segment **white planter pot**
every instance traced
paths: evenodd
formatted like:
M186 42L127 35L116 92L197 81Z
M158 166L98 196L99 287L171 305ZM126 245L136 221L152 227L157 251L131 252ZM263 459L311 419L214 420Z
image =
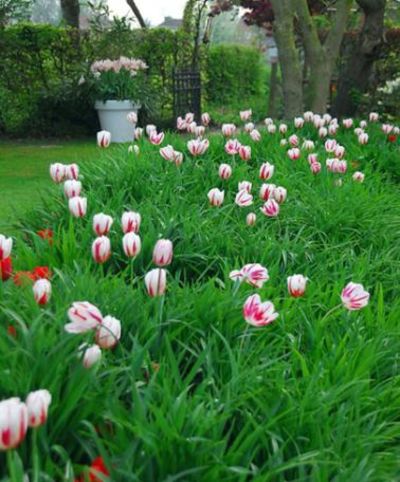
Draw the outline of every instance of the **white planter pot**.
M121 143L133 141L134 136L134 130L137 125L130 123L127 119L127 114L131 112L138 112L140 106L127 100L122 101L108 100L105 102L96 100L95 107L98 112L99 119L102 130L108 130L111 134L111 142Z

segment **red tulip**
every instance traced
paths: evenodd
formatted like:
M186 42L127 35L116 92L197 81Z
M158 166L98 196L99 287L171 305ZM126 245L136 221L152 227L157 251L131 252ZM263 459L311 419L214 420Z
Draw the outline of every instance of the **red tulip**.
M12 261L10 257L9 257L0 261L0 277L2 281L7 281L12 275Z

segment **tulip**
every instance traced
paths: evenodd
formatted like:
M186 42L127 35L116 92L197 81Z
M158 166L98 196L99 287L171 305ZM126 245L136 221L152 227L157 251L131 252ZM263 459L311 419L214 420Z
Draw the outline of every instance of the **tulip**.
M279 132L282 134L286 134L288 129L288 125L283 123L279 125Z
M87 209L87 198L79 197L80 196L76 196L74 197L69 199L69 208L70 212L73 216L78 218L81 217L85 216Z
M98 146L102 148L106 148L109 147L111 140L111 133L108 131L104 130L97 132L97 142Z
M367 121L363 120L361 121L360 122L360 128L364 129L366 128L368 124Z
M235 134L236 130L236 126L233 124L223 124L221 129L222 133L225 137L230 137Z
M141 240L139 236L134 232L127 232L123 237L122 243L124 252L127 257L135 258L140 252L141 250Z
M108 234L110 230L113 223L113 219L111 216L101 213L94 215L93 220L93 229L95 233L98 236L103 236Z
M299 129L303 127L304 125L304 119L301 117L296 117L294 120L294 124L295 128Z
M353 119L349 118L347 119L343 119L342 123L344 127L348 129L352 127L353 125Z
M359 171L355 171L352 177L352 179L356 182L363 183L365 178L365 174Z
M208 198L211 205L217 207L221 206L224 200L224 191L221 191L217 188L212 188L208 193Z
M286 146L288 142L286 139L281 139L280 142L280 146Z
M129 112L127 116L127 121L132 124L135 126L138 120L137 113L135 112Z
M9 258L12 250L13 242L12 238L6 238L4 235L0 234L0 261L5 260L3 259Z
M275 184L271 184L265 183L261 185L260 192L259 191L260 198L266 201L271 198L273 197L274 189L275 191L276 186Z
M334 154L336 158L342 159L344 156L345 152L345 148L343 146L339 145L337 145L334 151Z
M193 121L194 122L192 122L187 125L187 132L190 133L194 134L197 127L197 123Z
M251 226L255 224L257 219L256 214L252 212L253 213L249 213L246 217L246 224L249 226Z
M159 239L156 244L153 251L153 263L160 267L168 266L172 262L173 254L173 244L170 240L164 239Z
M325 151L329 153L334 153L337 146L338 145L336 140L332 139L329 139L325 141Z
M79 167L78 165L74 163L75 164L65 165L65 178L69 180L78 180L79 176Z
M3 281L7 281L10 277L11 279L13 269L12 266L12 261L10 257L0 260L0 279Z
M97 327L103 321L103 317L101 313L96 306L93 305L88 302L84 301L85 302L74 302L71 307L68 311L68 316L71 322L65 325L65 331L75 334L82 333L89 331Z
M150 132L149 139L152 145L159 145L163 142L165 135L163 132L158 133L155 130Z
M50 165L50 175L53 181L57 183L61 183L65 178L65 165L64 165L60 163L55 163Z
M315 128L318 129L319 129L325 126L326 122L324 119L324 118L317 114L315 114L313 118L313 123Z
M226 180L230 178L232 174L232 169L230 165L226 164L221 164L219 167L219 177L222 179Z
M287 279L287 283L289 294L293 297L300 297L304 295L308 278L302 275L296 275L298 274L291 276L290 275Z
M274 169L275 169L274 165L273 165L268 162L266 162L261 165L259 173L259 178L263 180L267 180L271 179L274 173Z
M95 337L97 345L101 348L106 349L110 349L116 346L121 336L121 324L119 320L109 315L105 317L104 316L102 324L97 327Z
M129 232L133 232L138 233L140 229L141 221L141 216L138 212L128 211L123 213L121 220L122 229L125 234Z
M185 114L185 119L186 123L190 124L191 123L194 121L194 113L193 113L190 112Z
M139 140L143 135L143 128L137 127L136 129L135 127L134 134L134 138L135 140Z
M275 124L271 124L267 126L267 129L268 133L273 134L275 134L277 129L277 128Z
M38 427L45 424L48 414L48 410L51 403L52 399L51 395L49 391L45 389L41 389L33 392L30 392L26 400L26 403L28 415L28 425L33 428Z
M253 197L248 191L243 189L238 192L235 198L235 203L240 207L247 207L253 204Z
M83 362L83 366L88 369L95 365L96 364L101 360L102 354L101 348L97 345L93 345L89 346L85 345L85 349L82 362Z
M379 119L379 114L375 112L371 112L369 115L369 121L372 122L377 122Z
M331 124L330 126L329 124L328 130L328 134L332 136L335 136L337 134L338 126L337 124Z
M249 146L242 146L244 145L240 146L238 151L240 158L244 161L249 161L251 158L251 147Z
M318 162L318 154L316 153L311 153L310 155L309 153L307 160L308 158L308 162L310 165L314 163Z
M239 150L239 149L241 146L240 142L236 139L231 139L230 141L229 139L225 145L225 152L230 155L234 155L238 154Z
M313 141L311 140L305 140L303 143L303 149L308 150L314 150L315 145Z
M71 180L67 180L64 184L64 190L65 196L69 199L75 197L80 196L81 192L82 186L80 181Z
M278 216L280 208L279 209L279 204L273 199L269 199L260 210L262 211L262 213L268 217L274 217Z
M310 167L311 172L315 175L319 173L321 170L321 163L317 162L315 162L311 164Z
M152 297L160 296L164 294L166 289L166 277L167 273L165 269L157 268L148 272L145 276L145 283L149 296Z
M208 139L200 140L201 139L196 139L188 142L187 145L189 152L194 156L198 156L202 155L206 152L209 147L209 143Z
M358 137L365 132L364 131L364 130L360 127L358 127L354 129L354 134Z
M318 132L319 137L322 138L326 137L328 135L328 131L327 128L323 127L321 127Z
M211 122L211 118L209 114L206 112L201 115L201 121L203 125L207 127L210 123Z
M258 142L261 140L261 136L260 132L256 129L254 129L250 132L250 136L253 141Z
M391 133L394 127L393 125L389 124L382 124L382 129L383 133L388 135L389 134Z
M303 116L305 121L308 122L312 122L313 120L314 115L312 111L307 111L305 112L304 112Z
M160 154L165 160L170 162L174 162L175 158L175 151L171 144L159 149Z
M38 266L33 269L32 274L33 275L35 280L42 279L50 279L52 275L52 274L48 267L46 266Z
M395 136L398 136L400 133L400 128L396 126L394 126L393 129L393 131L392 131Z
M11 398L0 402L0 451L10 450L16 448L25 438L28 426L28 410L25 403L21 402L19 398Z
M255 129L255 124L251 122L247 123L246 123L244 127L244 131L247 133L249 133L253 130Z
M94 261L100 264L104 263L108 260L111 255L111 246L110 239L105 236L101 236L96 238L92 244L92 254Z
M280 204L281 204L286 200L287 194L287 190L283 187L279 187L281 186L277 187L273 190L273 196L276 201Z
M240 119L244 122L248 120L252 117L252 110L250 109L243 111L240 112Z
M178 166L182 165L183 161L183 153L182 153L178 151L174 151L174 162L176 166Z
M238 183L238 191L244 190L250 193L252 189L252 183L248 181L242 181Z
M240 270L235 270L230 273L229 277L233 280L238 280L240 283L245 282L256 288L262 288L265 282L269 281L269 274L267 269L258 263L253 263L251 264L247 264Z
M299 144L299 139L297 135L294 134L289 137L289 142L292 147L297 147Z
M264 118L264 123L268 128L268 125L273 124L273 122L274 122L272 118L266 118L265 120Z
M368 143L369 137L367 133L363 133L359 135L358 140L359 144L364 145Z
M341 299L344 307L351 311L359 310L364 307L368 305L370 295L364 288L362 284L350 282L346 286L342 291L341 295Z
M301 155L301 153L300 149L296 148L292 148L287 151L287 154L290 159L294 161L299 159Z
M177 118L176 125L177 129L181 131L187 130L188 125L185 120L181 117L180 116Z
M332 116L330 114L326 113L323 116L323 120L327 123L331 122L332 118Z
M145 129L146 133L146 134L149 138L150 136L153 132L157 132L157 128L156 126L152 124L148 124Z
M50 282L46 279L43 278L36 281L33 286L33 292L36 303L40 305L44 305L47 304L51 296L52 287Z
M274 321L279 315L275 312L275 308L272 302L269 301L265 302L261 302L261 299L258 293L247 298L246 302L244 303L243 310L243 314L245 321L253 326L258 327L266 326Z
M205 127L203 126L197 126L194 130L194 134L199 138L203 137L205 134Z
M129 152L133 152L136 156L139 156L140 152L140 149L138 145L132 145L134 146L129 146L128 150ZM130 149L132 150L129 150Z

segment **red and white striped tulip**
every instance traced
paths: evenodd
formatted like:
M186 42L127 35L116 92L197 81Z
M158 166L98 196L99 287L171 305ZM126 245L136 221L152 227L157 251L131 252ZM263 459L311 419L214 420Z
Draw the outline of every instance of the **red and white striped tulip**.
M160 145L164 140L165 135L163 132L157 133L157 131L152 131L149 136L149 140L151 144L156 145Z
M252 263L244 265L241 270L235 270L230 273L229 278L235 281L238 280L240 283L245 282L250 285L257 288L262 288L265 282L269 281L269 274L267 268L258 263Z
M79 166L75 163L69 165L65 165L65 178L69 180L78 180L79 176Z
M311 153L310 155L309 153L307 160L308 158L308 162L310 165L314 163L318 162L318 154L316 153Z
M226 180L230 178L232 174L232 169L230 165L226 164L221 164L219 167L219 177L222 179Z
M279 130L280 134L284 134L283 135L287 133L288 129L288 125L283 123L279 125Z
M95 337L96 342L99 347L103 349L111 349L115 347L119 341L121 337L121 324L119 320L109 315L103 318L103 322L97 327Z
M160 154L165 160L170 162L174 162L175 158L175 151L173 147L174 146L168 145L167 146L160 148L159 153L160 151Z
M187 130L188 125L186 121L181 117L178 117L176 123L177 129L181 131L183 131Z
M249 297L244 304L243 309L243 315L246 322L253 326L258 327L262 327L270 324L279 316L277 312L275 312L275 308L272 302L268 301L262 303L260 296L256 294Z
M299 148L292 148L287 151L287 154L290 159L294 161L299 159L301 155L301 152Z
M247 190L243 189L238 192L235 198L235 203L240 207L247 207L253 204L253 197Z
M252 183L248 181L242 181L238 183L238 191L245 190L249 193L251 192L252 188Z
M383 133L388 135L389 134L393 131L394 126L390 124L382 124L382 129Z
M26 404L28 413L28 423L29 427L34 428L38 427L45 424L47 420L49 407L51 403L52 399L51 395L49 391L45 389L34 391L29 393L26 400Z
M240 120L244 122L249 120L252 116L252 109L248 109L240 112Z
M145 128L146 134L149 138L153 132L157 132L157 128L156 126L152 124L147 124Z
M249 133L253 130L255 129L255 124L251 122L247 123L246 123L244 127L244 131L247 133Z
M261 134L257 129L253 129L250 133L250 136L253 141L258 142L261 140Z
M173 253L173 245L172 241L165 239L161 239L156 242L154 247L153 254L153 263L159 267L163 267L167 266L172 263Z
M351 311L355 311L361 309L367 305L369 301L370 295L364 288L362 284L350 282L346 286L342 291L341 295L341 299L344 307Z
M355 171L352 177L352 179L356 182L363 183L365 178L365 174L359 171Z
M271 179L274 173L275 166L271 164L268 162L266 162L261 165L259 173L259 178L263 180L267 180Z
M288 140L289 140L289 144L293 147L298 147L299 143L299 139L297 135L294 134L290 136Z
M267 132L271 134L275 134L277 130L277 128L275 124L271 124L267 126Z
M141 216L138 212L128 211L123 213L121 220L122 229L125 234L129 232L133 232L138 233L140 229L141 221Z
M332 121L332 116L330 114L326 113L323 115L323 119L327 125L328 124Z
M325 127L320 127L318 133L319 137L322 138L326 137L328 134L328 129Z
M236 139L231 139L227 141L225 145L225 152L230 155L234 155L238 154L239 150L240 146L241 148L241 143Z
M108 131L104 130L97 132L97 142L98 146L102 148L108 148L111 142L111 133Z
M312 111L308 111L304 112L303 116L305 121L308 122L313 122L314 114Z
M187 126L187 131L188 133L195 134L196 129L197 127L197 123L193 121L194 122L189 123Z
M211 205L217 207L221 206L224 200L224 191L222 191L217 188L212 188L208 193L208 198Z
M345 153L345 148L343 146L339 145L337 145L334 151L334 154L336 158L342 159L344 157Z
M26 404L22 402L19 398L14 397L0 402L0 451L4 451L16 448L25 438L28 426L28 412Z
M98 345L94 344L96 345L87 346L89 345L84 345L83 349L85 350L84 353L82 361L83 365L87 370L96 364L101 360L102 354L101 348Z
M97 236L103 236L108 234L110 230L113 223L113 218L110 216L103 213L98 213L93 216L93 230Z
M328 134L331 136L335 136L339 127L337 124L330 124L328 127Z
M222 134L226 137L230 137L234 135L236 131L236 126L233 124L223 124L221 128Z
M327 139L325 142L324 147L325 145L325 151L328 153L334 153L337 146L338 145L336 140L332 139Z
M141 250L141 240L139 236L134 232L127 232L123 237L122 243L124 252L127 257L135 258L140 252Z
M375 112L371 112L369 115L369 121L372 122L377 122L379 119L379 114Z
M182 165L184 159L183 155L184 154L178 151L175 151L174 154L175 155L174 160L175 165L178 166Z
M269 199L260 209L263 214L268 217L277 217L279 213L280 209L279 204L273 199Z
M189 124L191 124L194 120L194 113L193 113L190 112L185 114L185 121Z
M303 127L304 125L304 118L300 117L296 117L295 119L294 117L294 124L295 128L299 129Z
M34 283L32 288L35 300L37 304L42 305L47 304L51 297L52 287L50 281L46 279L42 278Z
M317 174L321 171L321 163L317 162L314 162L310 164L310 169L312 173L312 174L316 175Z
M367 121L363 120L361 120L360 123L360 128L364 129L367 128L368 124Z
M127 121L132 124L135 126L138 120L137 113L133 111L127 114Z
M135 140L139 140L143 135L143 128L137 127L136 129L135 127L134 134L134 138Z
M50 165L50 175L53 181L57 183L61 183L65 178L65 170L66 165L59 163L55 163Z
M111 255L111 243L109 238L105 236L100 236L95 239L92 244L92 255L95 262L101 264L105 263Z
M65 196L69 199L78 196L80 196L82 188L82 185L80 181L70 180L68 180L64 182L64 192Z
M210 115L206 112L201 115L201 120L202 124L206 127L210 124L211 120L211 119Z
M305 140L302 145L303 149L311 151L312 150L314 150L315 146L314 142L311 140Z
M187 146L190 153L194 156L200 156L204 154L207 150L209 147L209 143L208 139L196 139L188 141Z
M0 234L0 261L2 261L10 257L13 245L13 241L11 237L7 239L4 235Z
M365 132L364 131L364 130L360 127L358 127L354 129L354 134L358 137Z
M247 214L246 219L246 224L249 226L253 226L256 222L257 217L255 213L251 212L252 213Z
M69 207L70 212L74 217L78 218L83 217L86 215L87 209L87 198L76 196L74 197L69 199L68 205Z
M264 119L264 124L267 126L271 124L273 124L273 122L274 122L272 118L269 117Z
M197 137L201 138L204 137L205 133L205 127L203 126L196 126L195 130L194 128L194 133Z
M287 190L283 187L279 186L274 189L273 194L274 199L280 204L281 204L286 201L287 195Z
M358 140L359 144L364 145L368 143L369 137L367 133L361 133L358 138Z
M157 268L148 272L145 276L145 283L148 293L150 297L163 296L166 290L166 284L167 271L161 268Z
M66 324L64 328L68 333L77 334L86 332L91 330L97 327L103 321L103 317L101 313L97 307L88 302L84 301L85 302L74 302L71 307L68 311L68 315L70 323Z
M306 286L308 279L308 278L302 275L296 274L297 275L289 276L287 279L287 285L289 293L292 297L299 297L303 296L306 290Z
M240 157L243 161L249 161L251 158L251 147L249 146L245 146L241 145L239 148L238 153Z
M317 114L315 114L313 118L313 123L315 128L318 129L319 129L325 126L326 122L324 119L324 118Z
M271 184L265 183L261 185L260 192L260 198L264 200L265 201L272 198L273 196L274 190L276 189L276 185L275 184Z
M342 123L344 127L348 129L352 128L353 124L354 124L353 119L349 118L345 119L343 119Z

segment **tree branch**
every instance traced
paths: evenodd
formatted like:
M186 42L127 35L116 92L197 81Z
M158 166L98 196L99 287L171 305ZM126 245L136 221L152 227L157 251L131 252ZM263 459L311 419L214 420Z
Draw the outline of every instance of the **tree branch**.
M328 35L324 46L328 61L335 62L342 42L343 36L346 30L347 24L348 19L351 8L353 4L353 0L339 0L337 3L337 8L332 27Z
M133 12L141 27L142 28L146 29L148 27L147 26L141 14L141 13L134 0L126 0L127 3Z

